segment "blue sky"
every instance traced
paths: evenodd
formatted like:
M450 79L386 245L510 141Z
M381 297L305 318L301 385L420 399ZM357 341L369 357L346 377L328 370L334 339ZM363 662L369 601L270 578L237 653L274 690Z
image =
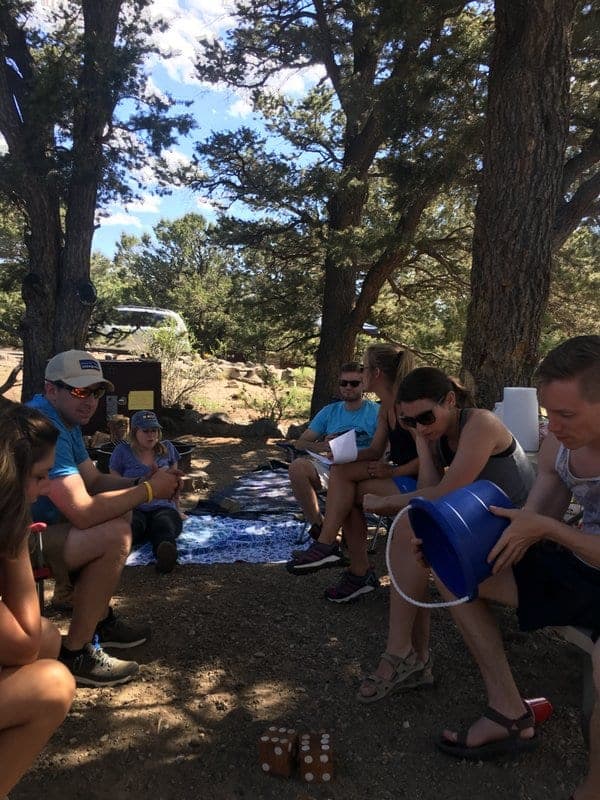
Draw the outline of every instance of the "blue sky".
M177 99L192 101L192 106L186 110L196 118L197 127L189 137L182 139L165 155L175 162L187 162L193 153L194 142L207 137L212 131L236 128L251 115L251 109L244 100L228 90L219 91L201 84L195 76L193 66L199 38L208 35L217 36L233 23L227 11L228 3L221 0L156 0L153 11L169 19L169 30L160 37L161 46L173 54L171 58L152 62L147 65L150 86L169 93ZM105 210L93 240L93 248L111 258L122 232L138 236L150 230L161 218L174 219L188 212L202 213L209 221L215 218L214 206L208 199L186 189L177 189L170 195L159 197L150 174L144 182L147 187L138 201L128 204L114 204Z
M246 95L227 89L203 85L196 78L193 67L199 38L206 35L217 37L236 23L230 13L232 6L230 0L155 0L150 13L159 14L169 20L169 30L160 36L161 46L173 53L169 59L158 60L147 65L150 84L157 91L168 91L174 98L192 101L192 106L187 110L196 118L197 126L190 136L182 140L165 155L172 160L185 163L193 153L194 142L207 138L212 132L237 128L241 125L257 125ZM111 258L122 232L137 236L148 231L161 219L174 219L188 212L201 213L209 222L217 218L211 200L187 189L177 189L170 195L159 197L154 190L151 172L144 176L144 184L147 188L138 201L127 205L116 204L108 208L98 220L99 227L94 236L93 248ZM297 95L304 92L307 82L315 82L316 74L294 72L280 75L272 85L272 90Z

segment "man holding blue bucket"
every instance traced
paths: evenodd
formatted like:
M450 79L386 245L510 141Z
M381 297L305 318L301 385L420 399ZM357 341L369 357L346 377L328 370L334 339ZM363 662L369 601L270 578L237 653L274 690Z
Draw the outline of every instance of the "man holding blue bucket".
M547 411L550 431L540 450L537 479L522 510L490 507L492 512L511 521L487 558L493 565L493 574L479 586L479 600L453 608L452 613L480 669L488 695L489 708L463 735L446 729L438 741L438 748L458 758L481 759L532 748L535 735L532 713L524 705L510 669L496 622L481 598L515 606L521 630L533 630L548 626L572 625L600 631L600 336L573 337L547 354L536 371L541 404ZM590 725L590 765L588 774L570 800L596 800L600 795L600 704L596 701ZM573 495L584 511L581 530L561 521ZM592 656L596 697L600 694L600 642L596 642Z

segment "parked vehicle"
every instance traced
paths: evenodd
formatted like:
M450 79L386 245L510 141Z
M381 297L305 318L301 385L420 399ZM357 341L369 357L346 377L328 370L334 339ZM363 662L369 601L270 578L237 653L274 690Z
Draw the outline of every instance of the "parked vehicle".
M112 314L110 321L100 326L94 340L99 345L127 351L143 349L147 344L147 333L163 326L172 327L177 335L188 339L188 329L183 319L177 312L167 309L150 307L128 306L116 306Z

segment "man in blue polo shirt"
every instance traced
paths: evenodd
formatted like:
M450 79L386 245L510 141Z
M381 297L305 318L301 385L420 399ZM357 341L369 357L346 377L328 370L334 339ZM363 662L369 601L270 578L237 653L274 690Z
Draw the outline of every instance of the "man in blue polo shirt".
M33 520L49 524L44 537L50 551L58 555L74 581L72 620L58 657L71 671L79 684L90 686L110 686L130 681L139 671L138 663L114 658L104 652L103 647L128 648L143 644L150 634L147 627L129 625L114 614L109 604L117 585L131 545L130 511L141 503L157 498L171 498L179 488L179 472L156 470L144 481L101 473L92 462L84 445L81 429L96 411L99 399L112 384L104 378L99 362L86 351L71 350L55 355L46 365L44 394L35 396L28 404L43 413L59 431L54 465L49 472L50 488L47 495L32 507Z
M329 404L320 410L310 422L308 427L294 444L296 449L316 453L325 453L329 451L331 439L352 429L356 432L357 447L361 449L369 446L377 425L379 405L363 398L362 365L357 362L350 362L341 367L339 385L340 401ZM311 536L316 539L320 533L322 518L318 500L318 492L328 489L329 470L327 466L309 457L296 458L290 465L289 472L292 489L306 519L311 525Z

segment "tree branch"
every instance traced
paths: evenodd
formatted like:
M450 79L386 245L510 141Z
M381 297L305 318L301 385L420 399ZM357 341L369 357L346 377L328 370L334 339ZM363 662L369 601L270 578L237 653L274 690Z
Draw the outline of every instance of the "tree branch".
M580 185L571 199L560 204L557 210L553 230L553 251L556 252L563 244L580 223L582 218L595 208L600 194L600 171Z
M22 368L22 361L20 361L11 371L2 385L0 385L0 395L3 395L15 385L17 380L18 375Z

